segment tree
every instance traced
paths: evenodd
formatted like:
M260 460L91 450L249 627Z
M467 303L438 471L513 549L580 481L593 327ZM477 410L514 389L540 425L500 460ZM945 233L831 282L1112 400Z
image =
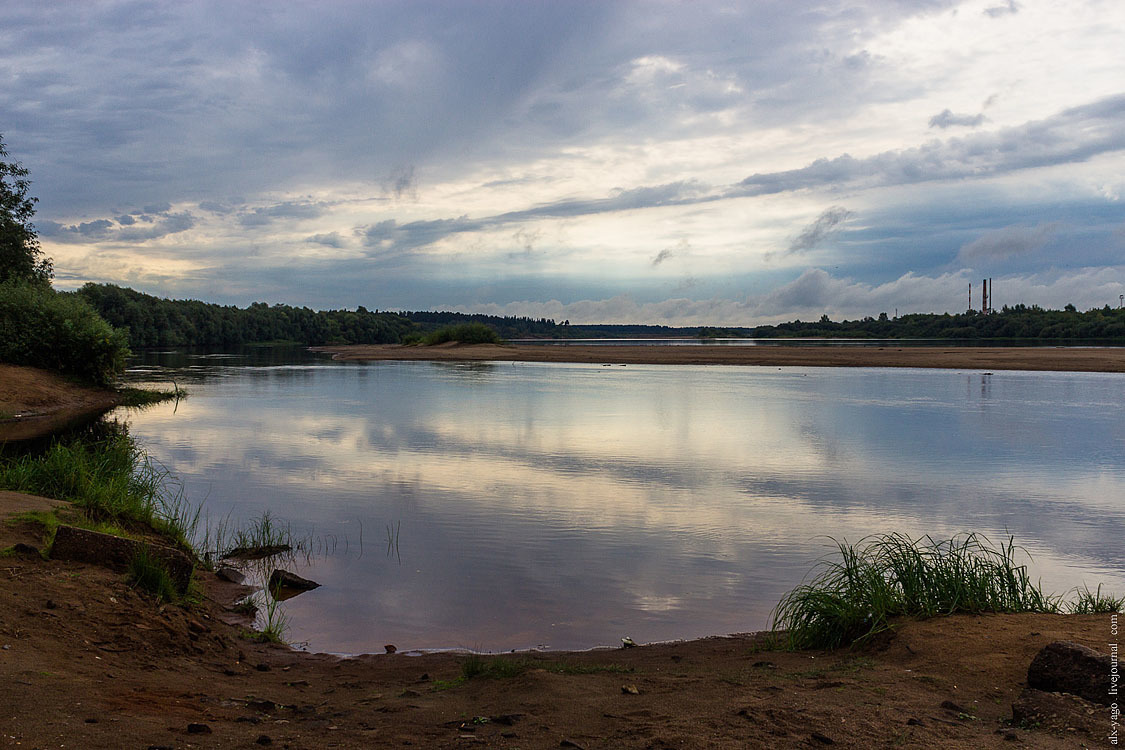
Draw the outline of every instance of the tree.
M36 231L31 221L35 209L36 198L27 196L30 185L28 170L15 161L8 161L8 153L0 135L0 281L21 280L48 286L53 275L51 259L43 258Z

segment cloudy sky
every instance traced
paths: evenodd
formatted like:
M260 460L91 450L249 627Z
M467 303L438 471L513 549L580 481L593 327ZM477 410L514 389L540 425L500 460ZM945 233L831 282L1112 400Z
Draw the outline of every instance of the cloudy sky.
M31 170L43 248L55 259L56 287L70 289L89 281L120 283L157 295L229 303L284 302L322 308L451 309L596 322L747 325L784 320L966 309L969 282L978 306L981 277L994 278L994 304L1116 306L1125 281L1125 5L1115 0L768 0L676 2L478 0L454 2L39 2L0 0L0 129L10 154Z

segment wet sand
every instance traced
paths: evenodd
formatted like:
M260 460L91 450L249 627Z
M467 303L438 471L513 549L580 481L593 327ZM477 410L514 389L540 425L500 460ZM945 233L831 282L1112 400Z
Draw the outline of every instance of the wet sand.
M379 360L568 362L608 364L717 365L834 367L885 367L987 370L1071 371L1080 372L1125 372L1125 348L1035 347L848 346L844 345L822 346L634 345L471 345L447 344L438 346L364 345L317 347L313 350L334 354L335 359L352 361Z

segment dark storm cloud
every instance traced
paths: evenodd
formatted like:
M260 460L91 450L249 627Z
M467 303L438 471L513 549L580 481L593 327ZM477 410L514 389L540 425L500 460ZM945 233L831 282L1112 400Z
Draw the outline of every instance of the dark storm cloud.
M833 4L810 4L797 13L780 0L726 6L699 4L653 6L637 2L499 2L422 4L405 0L374 3L260 4L207 1L191 2L40 4L32 8L10 3L0 6L0 67L7 75L0 97L6 135L36 172L43 208L53 214L109 213L102 205L105 194L130 203L193 203L216 209L219 190L254 196L300 189L310 183L381 179L396 197L413 195L418 165L496 162L579 142L627 141L630 133L698 135L715 126L701 115L756 107L755 118L790 123L858 109L879 61L862 49L863 41L893 28L905 18L950 7L952 0L921 2L867 0L841 10ZM649 69L637 61L651 58L682 61ZM810 54L810 37L818 50L843 49L841 53Z
M385 220L362 231L364 244L381 254L386 251L399 251L415 249L432 244L449 235L475 231L484 228L486 224L463 217L447 219L416 221L400 224L394 220Z
M828 238L839 232L844 222L856 214L840 206L834 206L825 210L794 239L787 248L787 254L793 254L802 253L812 249Z
M656 266L673 257L674 253L670 248L664 248L652 259L652 266Z
M245 226L263 226L271 223L279 219L310 219L320 217L327 207L322 203L302 202L283 202L273 205L253 208L239 215L239 223Z
M950 109L946 109L930 118L929 125L931 128L936 127L943 129L955 126L972 127L977 127L984 123L986 119L982 112L975 115L963 114L955 114Z
M316 244L329 247L340 248L345 246L345 242L342 236L337 232L332 232L313 235L306 238L305 242L311 244Z
M94 243L109 241L126 242L140 242L159 238L191 229L195 224L195 217L189 212L166 213L161 216L154 217L147 214L125 215L118 217L114 220L100 219L68 225L50 221L36 222L40 234L55 241L71 244Z
M885 152L858 160L847 153L837 157L819 159L800 169L753 175L745 179L732 191L732 195L754 196L806 189L848 185L866 187L920 183L928 181L990 176L1026 169L1086 161L1096 155L1125 149L1125 96L1114 96L1089 104L1065 110L1052 117L997 131L932 142L916 148Z
M987 232L961 248L958 256L959 260L971 264L975 262L993 260L1029 253L1044 247L1059 230L1059 223L1048 223L1033 227L1011 226Z

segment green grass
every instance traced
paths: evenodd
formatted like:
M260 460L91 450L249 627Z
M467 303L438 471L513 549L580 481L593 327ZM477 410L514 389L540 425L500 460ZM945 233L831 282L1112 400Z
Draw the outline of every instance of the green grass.
M1096 591L1091 592L1088 587L1084 586L1076 590L1076 598L1070 605L1070 611L1075 614L1104 614L1125 612L1125 596L1117 597L1107 594L1103 594L1099 585Z
M823 559L813 580L794 589L781 600L774 613L773 631L784 632L789 649L821 648L830 649L862 643L890 628L890 619L902 616L924 618L955 613L1059 612L1061 599L1043 593L1038 583L1031 581L1026 565L1016 560L1023 551L1010 539L996 547L987 538L974 534L960 535L947 540L936 540L928 536L917 539L894 533L868 537L854 545L834 540L840 559Z
M120 405L131 407L142 407L169 400L179 400L187 397L188 392L175 385L172 390L156 390L128 387L123 387L116 390L120 400Z
M132 559L126 573L127 580L133 585L153 595L159 600L165 602L173 602L178 600L181 596L166 566L146 549L142 547Z
M165 469L147 455L120 424L110 423L101 434L56 441L41 453L0 459L0 488L45 496L74 503L91 522L127 527L134 525L150 527L184 549L190 549L199 515L184 499L181 489Z

